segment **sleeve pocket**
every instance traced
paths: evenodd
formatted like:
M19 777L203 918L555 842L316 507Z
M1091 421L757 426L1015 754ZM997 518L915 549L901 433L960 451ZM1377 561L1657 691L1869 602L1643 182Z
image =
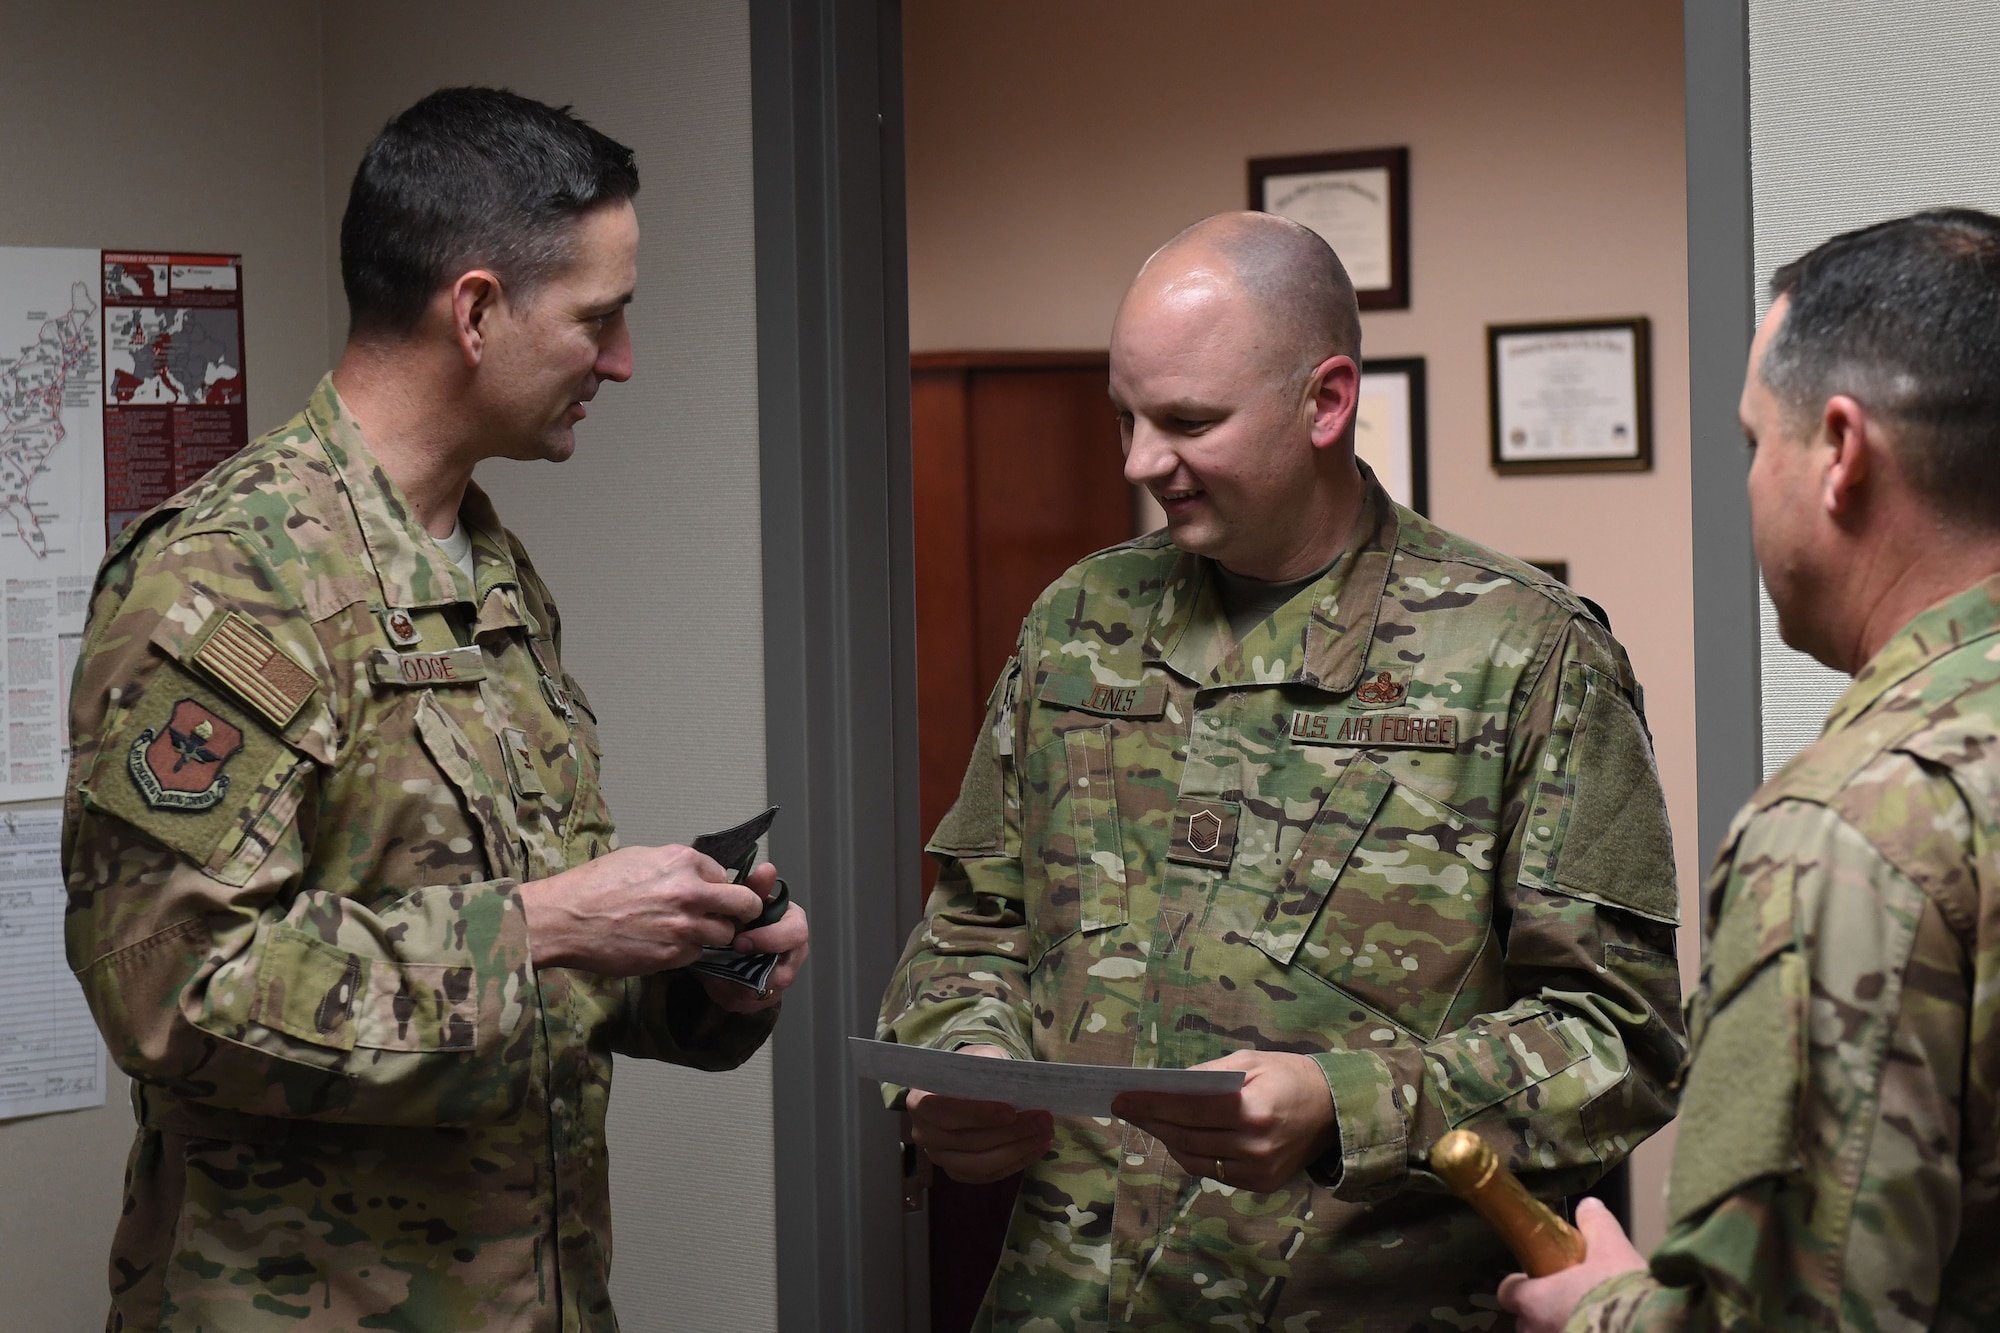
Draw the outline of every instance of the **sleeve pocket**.
M1808 979L1803 956L1785 951L1761 969L1706 1021L1697 1058L1691 1067L1680 1108L1682 1142L1700 1144L1701 1151L1675 1153L1668 1194L1670 1226L1702 1212L1740 1188L1763 1177L1792 1173L1798 1166L1795 1125L1801 1085Z
M1578 662L1565 670L1559 715L1574 707L1576 720L1556 772L1542 782L1532 817L1522 875L1575 897L1617 907L1656 921L1678 925L1679 899L1668 815L1651 747L1638 713L1614 680Z
M932 854L964 858L1009 854L1005 800L1008 760L1012 750L1013 702L1019 674L1018 658L1009 658L989 699L986 716L962 781L959 797L938 825L925 849Z
M1453 1128L1481 1111L1516 1096L1566 1070L1585 1055L1551 1012L1541 1012L1517 1019L1496 1018L1478 1022L1454 1035L1446 1048L1450 1055L1434 1050L1425 1052L1432 1094Z

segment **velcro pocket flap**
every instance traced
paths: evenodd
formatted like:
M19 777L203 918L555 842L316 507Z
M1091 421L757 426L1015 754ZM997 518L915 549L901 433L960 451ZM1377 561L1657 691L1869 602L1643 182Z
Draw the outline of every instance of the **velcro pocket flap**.
M1799 1165L1795 1125L1801 1091L1809 981L1804 957L1788 950L1757 972L1705 1021L1678 1112L1681 1140L1700 1149L1675 1153L1668 1191L1670 1224L1700 1213L1744 1186L1764 1177L1792 1173Z
M367 960L290 927L276 926L269 932L259 958L255 996L250 1017L256 1023L318 1046L344 1051L354 1049L358 1032L356 1013L369 973Z
M80 788L84 803L121 820L216 874L243 849L246 837L258 830L275 837L274 819L288 820L296 807L302 763L262 717L211 683L174 663L159 664L140 699L114 719Z
M1549 871L1554 886L1574 896L1615 906L1663 923L1679 924L1679 899L1671 832L1652 748L1638 713L1612 678L1586 666L1579 668L1583 689L1580 713L1568 756L1566 829Z
M354 1045L364 1048L402 1051L474 1050L477 1015L475 970L468 966L399 962L379 958L371 963L355 1021L356 1033Z
M1291 859L1284 876L1252 930L1251 942L1276 961L1288 966L1349 859L1394 784L1384 767L1359 755L1345 766Z
M1455 1127L1484 1109L1506 1101L1567 1070L1587 1053L1554 1013L1543 1011L1516 1018L1497 1016L1479 1020L1456 1033L1446 1048L1425 1050L1432 1093L1450 1126Z
M1006 804L1007 767L1011 757L1013 693L1018 677L1018 660L1009 658L989 698L985 718L962 781L958 799L940 821L925 849L936 856L975 857L1002 855L1012 851L1007 835Z
M432 759L458 791L468 816L480 830L493 878L521 878L521 855L512 795L503 795L488 775L505 769L482 754L438 703L439 696L427 691L417 696L417 731Z

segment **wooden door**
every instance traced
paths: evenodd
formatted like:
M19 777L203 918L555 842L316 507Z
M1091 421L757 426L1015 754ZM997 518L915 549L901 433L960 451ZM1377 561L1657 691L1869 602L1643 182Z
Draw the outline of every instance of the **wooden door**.
M912 356L912 378L921 813L927 835L955 801L993 682L1014 649L1021 620L1038 594L1078 558L1133 536L1133 491L1123 479L1119 434L1107 393L1107 355L1090 353L935 353ZM1020 1177L986 1186L962 1185L934 1171L929 1197L933 1333L960 1333L969 1328L995 1266ZM936 865L925 857L925 890L934 884Z
M922 824L928 834L954 801L992 685L1013 649L1022 619L1037 595L1076 559L1133 536L1132 490L1125 481L1116 418L1107 397L1106 353L927 353L911 358ZM935 866L926 866L926 890L934 883Z

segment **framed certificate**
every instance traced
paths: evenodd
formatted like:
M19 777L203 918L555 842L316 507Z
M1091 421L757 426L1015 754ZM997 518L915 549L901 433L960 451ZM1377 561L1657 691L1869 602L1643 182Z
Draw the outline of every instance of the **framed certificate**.
M1502 474L1648 470L1652 467L1648 320L1637 318L1552 324L1489 326L1487 332L1492 466Z
M1408 148L1383 149L1249 160L1249 208L1289 218L1313 229L1335 250L1352 280L1361 309L1407 309L1410 303L1408 265Z
M1356 415L1355 436L1356 456L1370 467L1394 499L1421 514L1427 515L1427 447L1425 365L1423 358L1372 358L1365 360Z

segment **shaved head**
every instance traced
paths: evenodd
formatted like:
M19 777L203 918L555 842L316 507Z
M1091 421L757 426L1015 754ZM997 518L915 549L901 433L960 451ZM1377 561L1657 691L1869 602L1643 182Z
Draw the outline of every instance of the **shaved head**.
M1274 370L1286 377L1304 374L1330 356L1345 355L1360 361L1361 325L1353 286L1336 253L1316 231L1288 219L1256 211L1218 214L1189 226L1148 258L1133 285L1134 294L1144 288L1220 280L1236 287L1260 317L1269 338L1265 349Z
M1363 505L1364 487L1352 449L1359 392L1360 319L1351 282L1331 248L1314 231L1272 215L1245 212L1215 216L1183 231L1147 259L1122 301L1112 327L1108 389L1120 421L1128 481L1145 486L1160 503L1175 544L1247 578L1278 582L1324 568L1341 551Z

